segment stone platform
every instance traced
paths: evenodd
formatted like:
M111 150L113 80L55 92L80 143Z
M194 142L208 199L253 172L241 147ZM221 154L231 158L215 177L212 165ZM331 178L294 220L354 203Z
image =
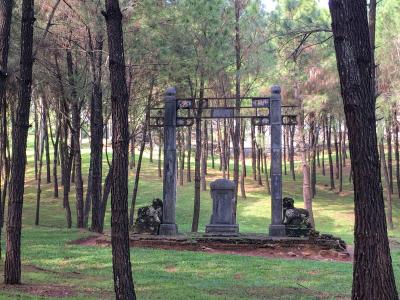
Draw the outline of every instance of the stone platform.
M262 234L248 234L240 233L236 236L226 235L227 236L199 233L194 234L189 233L187 234L180 234L176 236L148 235L140 234L131 234L130 239L131 243L143 246L150 246L163 248L163 246L179 247L180 245L189 248L197 248L200 246L205 246L227 248L233 249L239 247L247 246L253 248L308 248L312 247L323 250L334 250L340 252L346 252L346 245L344 241L337 237L327 234L322 234L317 236L303 237L272 237Z

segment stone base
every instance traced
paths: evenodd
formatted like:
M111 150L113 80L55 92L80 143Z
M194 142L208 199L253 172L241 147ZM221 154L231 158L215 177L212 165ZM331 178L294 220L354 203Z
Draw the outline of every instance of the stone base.
M269 227L269 236L274 237L285 237L286 235L286 229L285 225L275 225L271 224Z
M239 225L235 224L236 225L222 224L207 224L205 230L206 234L221 235L232 235L234 236L239 234Z
M159 235L168 235L170 236L177 235L178 231L177 225L176 224L172 224L162 223L159 228Z

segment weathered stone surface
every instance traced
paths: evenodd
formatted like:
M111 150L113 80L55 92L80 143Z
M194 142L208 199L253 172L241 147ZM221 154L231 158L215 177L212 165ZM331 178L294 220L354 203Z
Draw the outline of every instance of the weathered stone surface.
M309 236L314 233L312 233L312 228L311 224L309 220L309 213L306 209L298 208L294 207L294 199L286 196L283 200L283 222L286 228L286 236L295 236L299 237L304 236Z
M319 253L320 256L323 257L329 257L330 255L330 251L328 250L321 250Z
M210 184L211 196L213 200L213 209L210 222L206 227L206 233L210 234L223 235L236 235L239 231L239 227L236 223L234 212L234 194L235 186L234 182L229 180L223 179L218 179Z
M163 222L160 227L159 234L162 235L177 235L176 214L176 120L177 116L176 107L177 104L176 99L176 92L175 88L168 88L164 98L165 103L164 116L164 160L163 193Z
M275 237L282 237L286 235L285 229L282 220L282 147L282 136L281 103L281 90L279 86L274 86L271 88L270 107L270 116L271 138L271 158L272 156L271 165L271 224L269 227L269 235Z
M151 234L158 234L159 228L163 218L163 202L159 199L153 199L152 205L144 207L138 209L138 216L135 223L134 232L142 234L144 233Z

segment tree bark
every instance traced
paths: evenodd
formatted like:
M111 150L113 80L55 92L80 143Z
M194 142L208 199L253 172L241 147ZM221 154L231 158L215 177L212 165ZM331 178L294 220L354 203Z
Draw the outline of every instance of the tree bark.
M113 156L112 157L111 202L111 237L113 264L114 284L114 288L117 300L129 300L136 299L132 275L129 244L128 195L128 165L129 155L128 151L129 141L128 106L129 99L125 77L125 63L122 24L122 13L121 13L118 0L106 0L106 11L104 14L106 21L107 27L109 55L109 66L111 86L111 98L112 126L113 130L112 139Z
M199 217L200 213L200 203L201 169L200 171L201 153L202 149L201 144L202 138L201 131L202 133L201 124L201 118L202 110L204 95L204 76L201 72L200 85L200 98L198 104L196 118L195 123L196 127L195 132L196 130L196 141L195 164L195 174L194 185L195 189L194 194L194 207L193 212L192 227L191 232L198 232Z
M296 82L295 89L295 98L300 103L301 109L299 117L299 124L298 128L300 137L300 145L302 167L303 177L303 197L304 207L308 210L310 215L309 218L311 224L314 229L315 227L312 205L311 185L310 174L310 167L307 158L308 154L304 129L305 126L303 101L301 100L299 86L298 82Z
M207 167L207 146L206 146L208 141L207 140L207 121L205 120L204 119L202 129L203 127L202 134L202 143L201 166L201 187L202 191L206 191L207 189L206 181Z
M49 120L49 114L47 100L43 94L43 109L44 129L45 148L46 154L46 181L47 183L51 183L51 170L50 161L49 132L49 125L50 127Z
M72 53L68 48L66 58L67 56L68 77L69 85L71 89L71 98L72 126L73 152L73 162L75 172L72 177L74 177L76 196L77 228L84 228L84 211L83 188L82 169L82 165L80 143L80 131L81 123L80 110L80 105L75 85L74 72L73 68Z
M210 149L211 161L211 165L212 169L215 169L215 165L214 148L214 129L213 122L211 119L210 124L210 144L211 148Z
M329 161L330 181L330 190L334 190L335 189L334 174L333 166L332 151L331 141L332 123L332 119L331 115L329 118L327 115L326 120L326 137L328 156Z
M161 165L162 154L163 140L162 133L163 132L159 131L159 139L158 156L158 177L161 178L162 178L162 163Z
M136 163L135 158L136 160L135 155L135 138L134 133L132 133L132 137L130 143L130 153L131 157L130 164L130 169L132 169L134 168Z
M253 180L256 181L257 179L257 159L256 146L255 131L255 127L252 123L251 125L251 150L252 164L252 168Z
M324 176L326 175L325 166L325 155L326 137L326 129L325 131L326 126L325 117L323 117L323 122L322 126L323 136L322 153L322 175Z
M90 169L88 183L88 191L90 186L90 191L87 208L85 206L85 215L89 215L90 205L89 205L91 201L92 211L91 230L100 233L102 232L102 227L100 224L102 194L101 196L102 182L102 163L103 141L103 128L104 124L103 117L102 90L102 66L103 34L100 28L96 33L95 44L93 47L91 36L89 40L91 50L89 54L91 61L92 85L92 91L90 107L90 131L91 135L90 146L91 150L90 157Z
M390 181L389 177L388 166L386 162L384 147L384 142L382 137L380 144L379 142L379 146L380 154L381 166L382 170L383 170L387 193L387 219L388 225L390 229L393 229L392 208L392 194L390 190Z
M246 200L245 181L246 165L245 158L246 160L245 153L244 143L245 137L245 130L246 132L245 124L246 123L242 122L241 127L240 146L241 165L240 182L241 197Z
M34 4L33 0L22 0L22 7L21 32L21 42L19 94L14 123L12 129L12 153L10 186L8 206L7 236L6 245L6 254L4 272L4 282L7 284L21 284L21 230L25 172L26 164L26 154L27 136L29 125L29 114L30 108L32 87L33 45L33 25L35 20L34 13Z
M57 172L59 153L59 144L61 127L60 124L61 116L58 112L57 114L56 127L56 132L55 134L56 136L54 141L51 129L51 125L50 128L51 137L53 148L53 182L54 190L53 194L55 198L59 198L58 183L58 170Z
M355 240L352 299L398 299L398 295L393 271L388 238L377 144L375 106L375 82L373 74L375 67L372 54L373 48L370 43L366 0L330 0L329 5L332 18L332 27L343 102L349 137L349 145L352 164L355 210Z
M45 118L44 114L43 117L40 128L39 141L39 155L38 176L37 182L36 201L36 206L35 221L35 225L39 225L40 206L41 190L41 179L42 175L43 157L45 142L45 135L46 135L44 126L45 127L46 126L45 121L44 116ZM44 109L44 107L41 108Z
M392 151L392 133L391 129L392 125L390 120L386 126L387 145L388 151L388 155L387 166L388 170L389 188L391 193L393 194L393 161L392 156L393 158Z
M235 115L240 116L240 110L241 78L241 70L242 64L241 57L242 53L241 53L240 18L241 12L244 4L239 0L234 0L235 10L235 52L236 62L235 85ZM240 147L240 133L241 123L239 118L235 119L234 126L234 132L231 132L232 138L234 157L233 176L233 180L235 184L234 216L234 220L236 220L237 201L239 178L239 169Z
M37 180L38 176L38 161L39 153L38 149L39 141L39 135L38 137L39 130L38 111L38 109L36 101L34 103L34 168L35 180Z
M395 153L396 171L395 170L396 177L397 188L399 199L400 197L400 164L399 145L399 125L397 119L397 109L395 109L394 116L394 128L395 136L394 134L395 142Z
M341 129L342 129L341 122L339 121L338 129L339 141L339 148L340 150L338 154L339 156L339 193L343 191L343 163L342 154L341 148L342 150L343 136L344 135Z
M316 134L315 117L315 113L313 112L314 113L310 113L310 139L311 159L311 197L314 198L316 194L316 153L317 143Z
M71 174L72 156L73 156L69 149L68 144L68 136L69 122L68 118L69 112L69 104L66 99L63 84L60 68L59 67L57 55L56 54L54 58L56 70L56 75L59 87L62 95L60 109L62 112L60 120L61 124L60 139L60 151L61 169L63 189L63 206L66 211L66 215L67 227L71 228L72 224L71 213L69 202L70 180Z
M153 163L153 141L151 132L150 131L148 136L149 142L149 153L150 151L149 162L152 163Z
M336 171L335 173L336 179L339 179L339 153L338 136L338 132L336 124L333 124L334 138L335 156Z
M287 142L287 127L286 125L283 129L283 165L284 175L287 175Z
M187 128L187 138L186 142L187 158L187 182L192 182L191 169L191 164L192 146L192 128L191 126Z
M295 152L294 143L294 139L295 131L296 127L294 125L289 127L290 135L290 169L293 181L297 180L296 179L296 176L294 160Z

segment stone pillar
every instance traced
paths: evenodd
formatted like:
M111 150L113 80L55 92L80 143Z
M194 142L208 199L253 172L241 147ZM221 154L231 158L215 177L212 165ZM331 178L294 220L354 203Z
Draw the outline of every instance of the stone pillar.
M176 139L176 120L177 112L176 91L174 87L168 88L164 97L165 104L164 113L164 165L163 188L163 219L159 229L159 235L177 235L176 214Z
M206 233L212 234L223 235L237 235L239 232L239 227L236 223L235 214L234 215L235 186L234 182L226 179L217 179L210 184L211 195L213 202L213 207L211 219L210 224L206 225Z
M282 202L282 156L281 152L282 144L282 128L281 105L281 87L276 85L271 88L270 109L271 142L271 223L269 227L269 235L275 237L280 237L285 236L285 227L283 223Z

